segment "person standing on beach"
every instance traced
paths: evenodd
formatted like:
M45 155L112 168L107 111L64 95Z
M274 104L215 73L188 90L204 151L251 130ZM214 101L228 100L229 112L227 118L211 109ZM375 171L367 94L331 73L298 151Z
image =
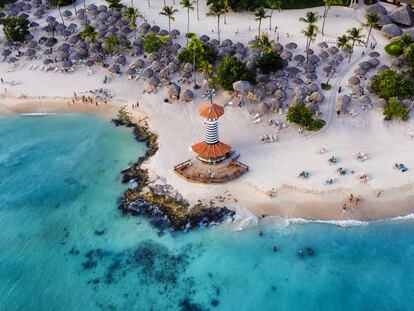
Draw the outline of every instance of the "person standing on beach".
M2 77L1 79L1 83L4 84L4 81Z

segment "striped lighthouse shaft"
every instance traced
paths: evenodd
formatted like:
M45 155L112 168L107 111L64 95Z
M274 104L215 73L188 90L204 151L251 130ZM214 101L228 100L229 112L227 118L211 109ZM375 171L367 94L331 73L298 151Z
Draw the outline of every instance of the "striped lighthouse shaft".
M215 144L219 142L218 125L218 120L216 119L214 120L208 120L204 121L204 132L205 140L204 138L205 143L210 144L210 145Z

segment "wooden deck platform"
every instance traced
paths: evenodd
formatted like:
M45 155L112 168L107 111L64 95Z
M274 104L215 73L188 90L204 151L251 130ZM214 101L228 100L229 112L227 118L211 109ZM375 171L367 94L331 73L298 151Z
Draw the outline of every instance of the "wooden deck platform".
M224 161L218 164L212 165L207 164L200 161L196 159L192 160L188 160L175 166L173 171L179 176L190 182L208 184L215 184L228 182L238 178L248 171L249 167L238 161L230 159Z

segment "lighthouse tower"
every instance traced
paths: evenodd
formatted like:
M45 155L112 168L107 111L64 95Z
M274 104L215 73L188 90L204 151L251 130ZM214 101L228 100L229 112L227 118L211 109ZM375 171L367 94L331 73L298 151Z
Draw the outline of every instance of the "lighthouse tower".
M196 144L191 147L196 154L198 159L204 162L211 164L215 164L227 158L231 150L231 146L230 146L219 141L219 137L218 120L224 113L223 107L213 103L205 103L200 107L199 112L201 116L205 118L204 125L204 141L200 142Z

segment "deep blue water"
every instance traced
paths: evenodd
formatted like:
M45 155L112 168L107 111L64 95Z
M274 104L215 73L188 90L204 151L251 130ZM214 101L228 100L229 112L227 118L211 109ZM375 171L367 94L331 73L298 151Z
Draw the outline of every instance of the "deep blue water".
M144 152L143 146L136 143L128 130L112 126L107 120L81 115L58 115L38 118L18 117L0 117L0 310L287 310L414 310L414 221L377 222L364 226L344 228L325 224L286 225L283 221L238 231L236 225L229 225L183 234L162 234L151 227L145 219L122 215L117 209L117 199L126 188L121 184L119 172ZM296 252L311 246L315 255L300 258ZM278 251L273 252L273 245L277 245Z

